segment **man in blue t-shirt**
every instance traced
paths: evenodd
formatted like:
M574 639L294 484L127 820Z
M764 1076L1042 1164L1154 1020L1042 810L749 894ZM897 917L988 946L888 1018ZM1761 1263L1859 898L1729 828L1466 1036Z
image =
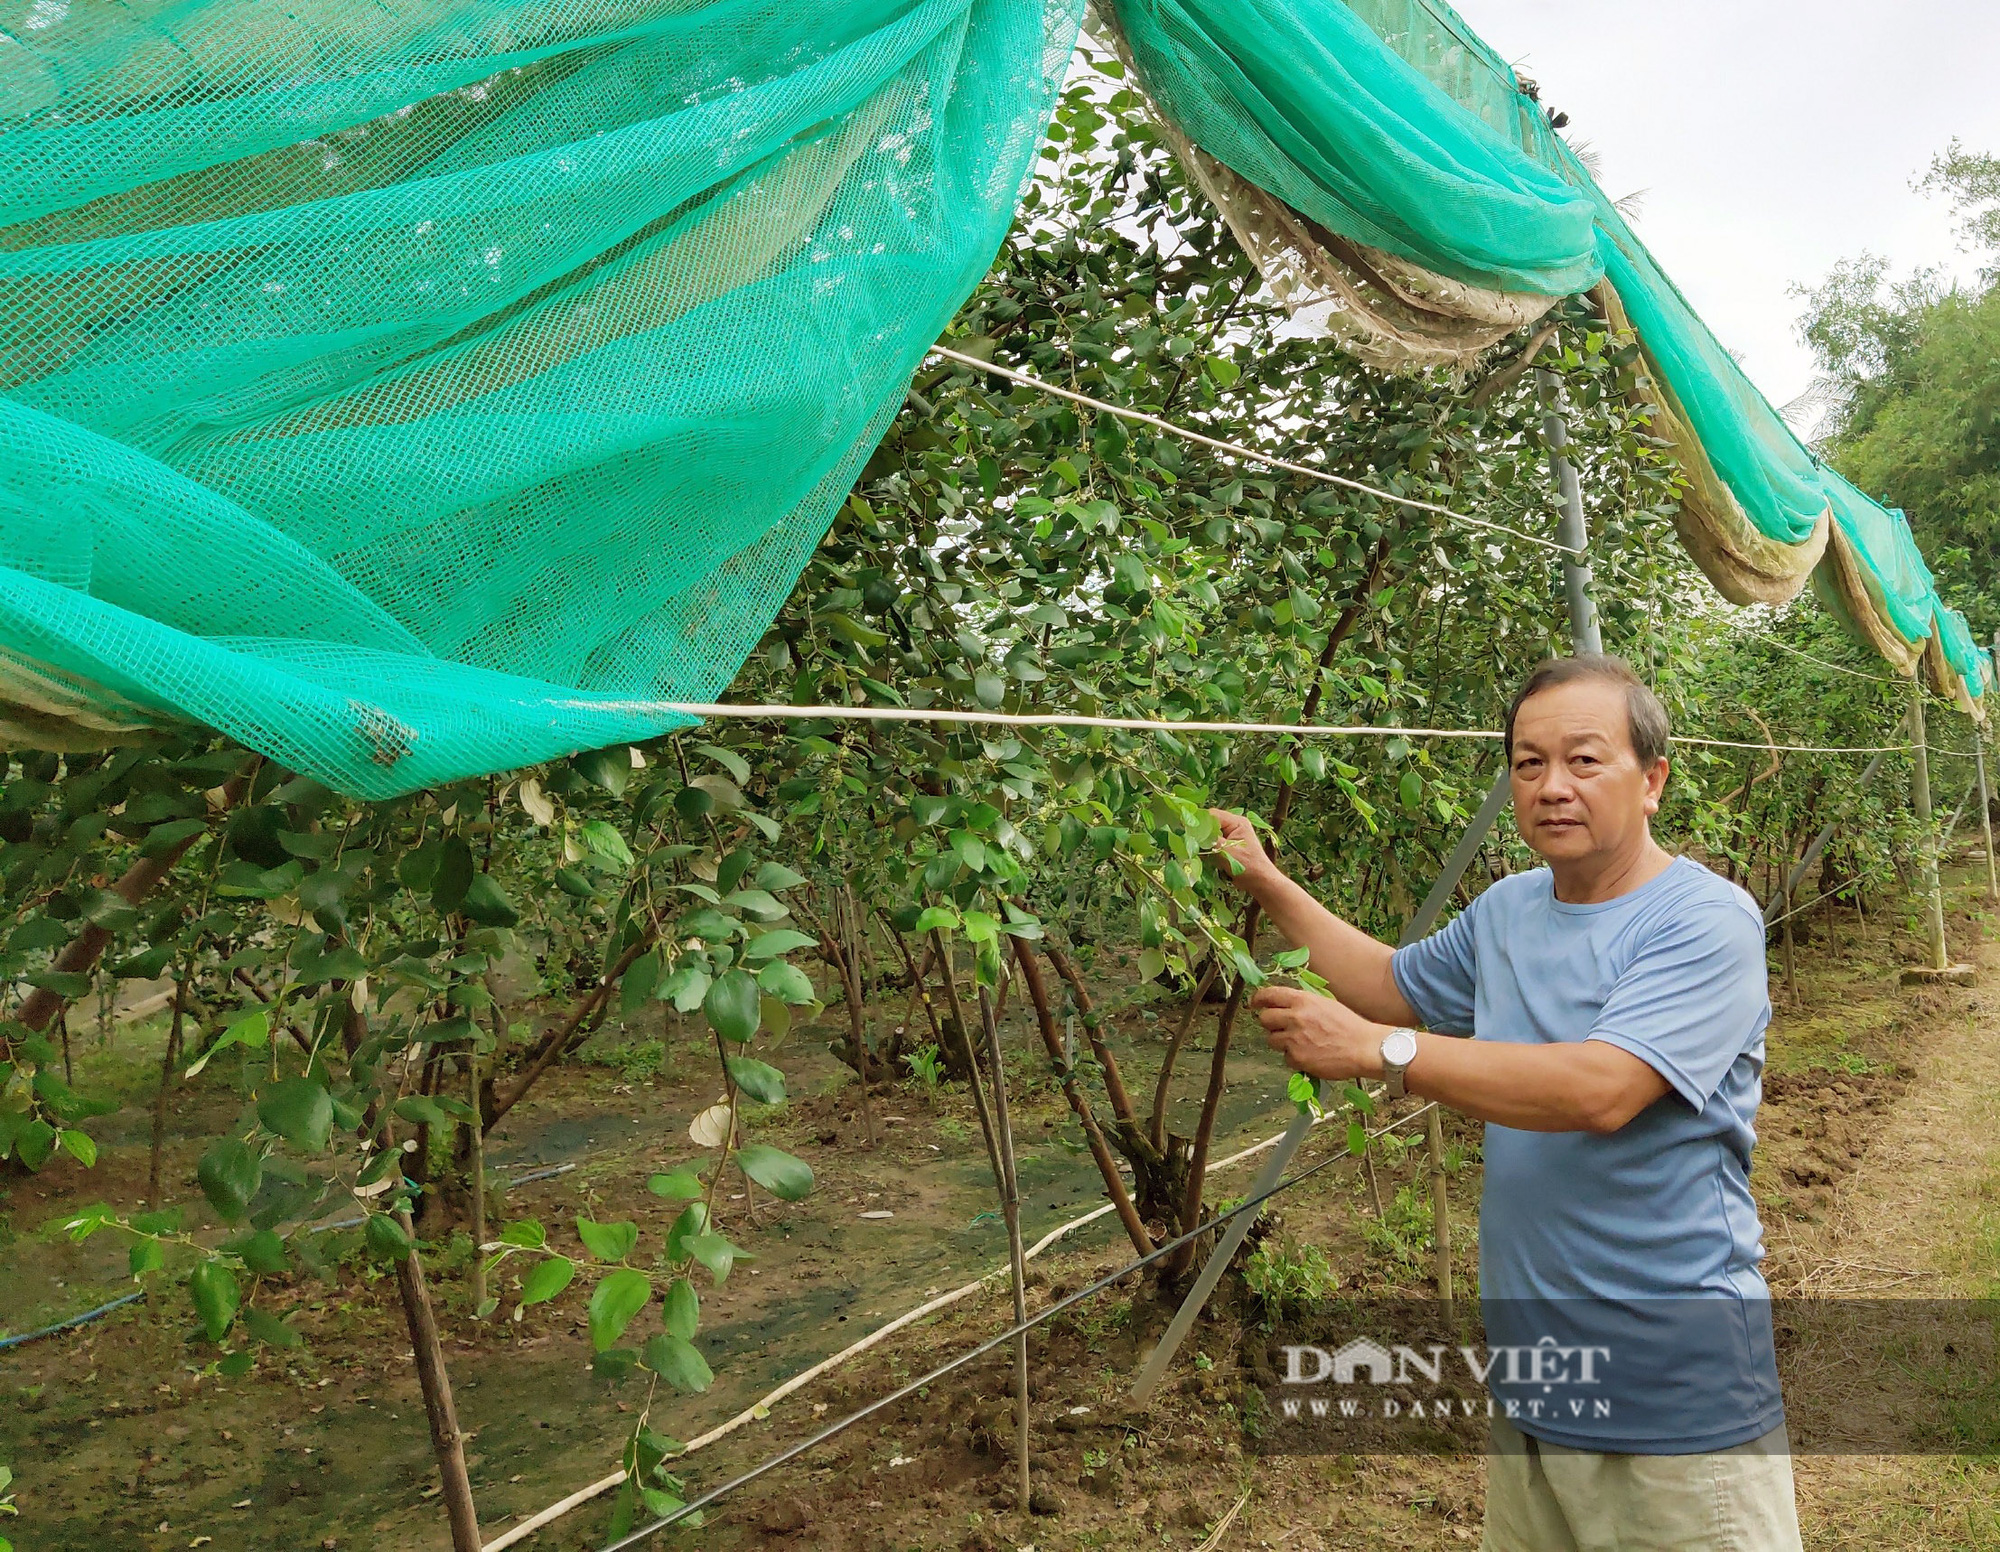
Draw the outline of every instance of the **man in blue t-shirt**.
M1486 1122L1479 1281L1489 1350L1586 1352L1581 1384L1549 1386L1533 1362L1495 1364L1486 1381L1495 1402L1484 1543L1487 1552L1550 1552L1554 1549L1796 1549L1800 1546L1756 1210L1747 1179L1770 1011L1762 916L1746 892L1654 842L1649 827L1668 777L1668 720L1658 700L1622 660L1591 655L1544 662L1519 690L1507 714L1506 743L1519 834L1549 865L1496 882L1443 930L1396 951L1335 917L1277 868L1242 816L1218 813L1233 879L1310 958L1334 996L1267 985L1252 1001L1269 1040L1297 1070L1321 1078L1382 1080Z

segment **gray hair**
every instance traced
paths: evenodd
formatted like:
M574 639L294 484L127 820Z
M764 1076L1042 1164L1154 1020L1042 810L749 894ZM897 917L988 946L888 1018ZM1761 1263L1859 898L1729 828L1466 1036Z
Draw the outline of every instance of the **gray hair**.
M1536 693L1570 683L1596 681L1621 686L1626 694L1629 742L1642 768L1649 769L1668 753L1670 735L1669 718L1660 700L1623 658L1601 654L1584 654L1547 660L1538 665L1516 692L1506 712L1504 745L1510 761L1513 752L1515 721L1521 706Z

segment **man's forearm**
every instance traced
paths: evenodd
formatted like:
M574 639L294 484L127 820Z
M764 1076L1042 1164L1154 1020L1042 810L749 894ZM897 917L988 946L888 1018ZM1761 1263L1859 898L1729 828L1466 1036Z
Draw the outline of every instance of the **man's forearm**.
M1405 1073L1406 1090L1440 1102L1472 1118L1526 1131L1607 1133L1618 1129L1667 1091L1667 1083L1638 1058L1616 1046L1597 1040L1536 1045L1474 1040L1428 1033L1418 1036L1418 1054Z
M1389 967L1394 949L1338 918L1287 875L1274 871L1258 877L1250 890L1279 932L1295 946L1309 949L1311 970L1326 981L1334 996L1366 1018L1391 1026L1414 1024L1417 1016L1397 988Z

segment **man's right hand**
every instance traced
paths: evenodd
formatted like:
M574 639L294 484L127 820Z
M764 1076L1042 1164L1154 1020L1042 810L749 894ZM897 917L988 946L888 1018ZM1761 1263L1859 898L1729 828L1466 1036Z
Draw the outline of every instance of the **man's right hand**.
M1266 853L1249 819L1240 813L1211 809L1211 813L1220 826L1221 835L1214 849L1220 859L1217 871L1238 888L1255 895L1266 882L1283 877L1283 873Z

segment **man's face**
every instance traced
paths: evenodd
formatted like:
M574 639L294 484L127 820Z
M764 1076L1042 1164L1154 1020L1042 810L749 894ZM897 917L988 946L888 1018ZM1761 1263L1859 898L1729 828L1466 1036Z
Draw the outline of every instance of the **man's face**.
M1649 770L1642 768L1632 747L1625 687L1611 682L1586 679L1541 690L1521 705L1515 721L1511 779L1517 824L1528 846L1552 862L1573 861L1628 846L1645 831L1649 817L1657 811L1669 764L1662 758Z

